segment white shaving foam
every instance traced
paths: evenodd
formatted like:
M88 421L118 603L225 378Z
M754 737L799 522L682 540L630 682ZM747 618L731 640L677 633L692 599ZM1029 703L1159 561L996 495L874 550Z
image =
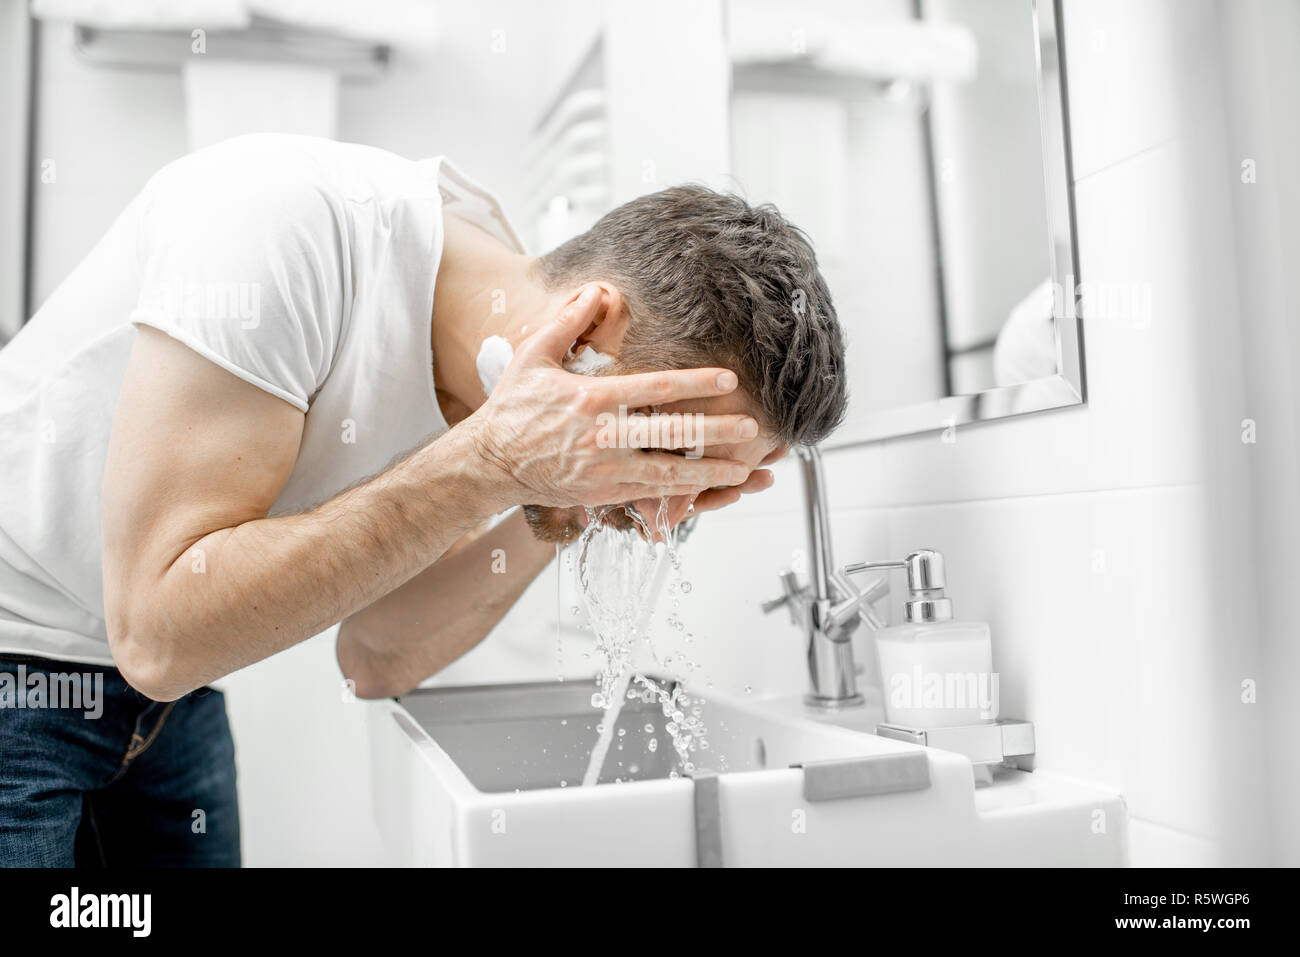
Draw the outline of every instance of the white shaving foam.
M500 380L513 357L513 348L508 340L500 336L493 335L485 339L476 358L476 368L485 394L490 395ZM564 369L575 374L592 375L613 364L613 358L600 352L590 345L577 355L571 346L561 364Z
M613 364L613 358L598 351L589 344L581 353L575 354L571 346L562 363L563 368L575 374L592 375Z

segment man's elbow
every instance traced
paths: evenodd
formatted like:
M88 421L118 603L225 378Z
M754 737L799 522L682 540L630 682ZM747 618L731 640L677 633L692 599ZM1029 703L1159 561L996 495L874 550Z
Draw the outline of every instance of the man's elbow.
M394 675L386 674L381 670L373 667L358 667L354 665L344 670L344 679L349 689L357 699L370 700L399 697L414 688Z
M110 651L116 667L128 684L139 693L155 701L166 702L177 700L188 691L180 677L179 671L163 643L155 638L151 629L134 626L128 615L119 613L110 616L107 622L107 634Z
M364 646L356 637L350 622L345 621L341 627L336 647L336 658L348 689L356 698L368 700L399 697L416 687L393 666L390 659Z

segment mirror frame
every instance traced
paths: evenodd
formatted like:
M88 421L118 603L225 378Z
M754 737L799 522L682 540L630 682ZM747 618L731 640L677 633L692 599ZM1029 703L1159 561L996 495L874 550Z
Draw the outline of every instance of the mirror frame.
M1038 412L1086 404L1074 193L1072 170L1065 53L1061 25L1061 0L1030 0L1035 53L1043 158L1050 266L1054 289L1065 292L1064 303L1053 301L1053 324L1056 340L1057 374L967 395L950 396L917 404L872 412L852 427L853 435L842 431L821 444L824 449L830 450ZM1052 51L1057 59L1055 83L1044 70L1044 50ZM1059 250L1055 240L1058 234L1064 239ZM1065 197L1064 202L1053 202L1053 196Z

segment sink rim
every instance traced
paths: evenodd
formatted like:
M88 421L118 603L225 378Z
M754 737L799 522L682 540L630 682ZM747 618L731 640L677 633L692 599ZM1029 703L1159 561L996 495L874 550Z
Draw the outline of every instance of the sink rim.
M412 696L436 695L452 699L473 694L526 694L530 692L583 695L582 687L589 679L564 679L463 683L419 687L401 697L386 700L395 719L449 788L454 788L460 801L500 803L504 801L526 800L563 793L586 794L587 798L562 798L566 800L612 799L612 789L644 797L654 786L670 793L694 787L694 776L684 772L676 778L662 777L627 780L610 789L606 781L593 787L549 785L518 790L485 791L473 783L462 767L403 703ZM781 708L786 698L742 698L723 692L708 691L690 693L706 707L716 704L761 722L850 744L864 744L860 756L916 752L927 753L932 764L947 764L950 760L970 765L963 756L878 736L874 733L816 719L813 713L791 713ZM711 771L716 776L737 781L757 775L780 776L803 776L801 764L787 766ZM676 685L682 682L651 673L646 677ZM658 705L646 703L641 708L658 711ZM462 723L473 723L477 719L470 717Z

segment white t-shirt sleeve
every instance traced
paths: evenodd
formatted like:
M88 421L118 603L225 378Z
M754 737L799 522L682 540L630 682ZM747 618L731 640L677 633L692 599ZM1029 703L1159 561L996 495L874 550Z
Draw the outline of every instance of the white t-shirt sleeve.
M130 321L157 328L238 377L306 411L328 374L342 333L347 298L346 231L343 215L302 170L251 138L184 158L161 171L149 185L139 235L140 298Z

